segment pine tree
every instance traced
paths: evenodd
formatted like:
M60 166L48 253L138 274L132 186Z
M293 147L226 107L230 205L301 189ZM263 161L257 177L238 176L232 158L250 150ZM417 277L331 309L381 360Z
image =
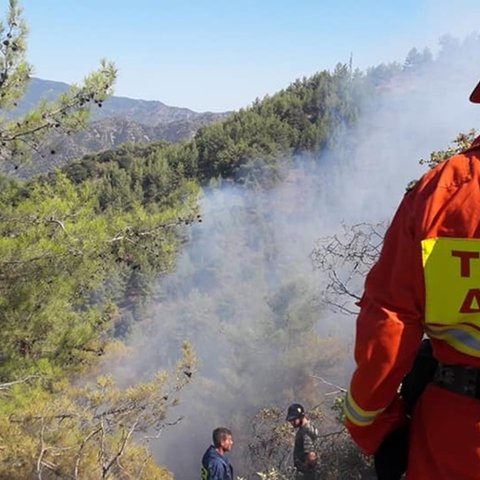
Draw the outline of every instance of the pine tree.
M112 479L126 478L168 480L173 478L167 469L155 464L148 445L167 423L167 410L178 402L178 393L191 379L195 366L195 356L189 345L184 343L181 359L171 371L130 380L127 388L118 387L112 379L99 377L95 385L86 382L80 387L71 383L71 375L88 372L93 378L96 360L108 352L121 362L122 342L112 340L113 330L122 309L119 300L127 289L130 296L142 294L146 277L171 267L179 241L176 228L192 216L196 203L197 185L170 166L165 157L152 155L147 168L137 167L139 182L133 182L132 165L143 160L129 156L121 166L94 162L90 165L97 176L91 177L86 169L81 177L58 171L46 177L31 178L27 183L0 176L0 395L0 478L19 479L31 478ZM111 90L116 74L114 65L103 61L99 70L89 75L81 86L74 86L54 103L45 102L22 118L6 120L7 115L24 93L32 70L25 60L27 29L17 0L10 0L8 18L0 27L0 109L4 115L0 120L0 160L24 161L36 153L41 153L52 133L61 131L67 134L85 126L91 106L101 104ZM149 174L148 193L142 183Z
M13 162L25 161L31 157L32 152L42 153L46 152L48 135L55 131L69 134L85 127L89 117L90 109L93 105L101 106L103 102L111 92L117 73L113 63L102 59L99 70L89 74L80 85L72 85L68 91L53 102L44 102L21 118L7 119L7 112L17 106L17 102L24 94L32 72L32 67L26 60L28 28L24 19L22 9L18 4L18 0L9 0L9 10L5 21L0 23L0 110L3 114L0 118L0 161L8 159ZM50 154L56 153L51 149Z

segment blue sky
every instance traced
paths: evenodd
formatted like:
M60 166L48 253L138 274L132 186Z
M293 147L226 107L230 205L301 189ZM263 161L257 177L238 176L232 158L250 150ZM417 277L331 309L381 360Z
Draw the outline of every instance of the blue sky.
M135 0L19 0L30 28L28 60L33 64L35 77L77 83L104 58L114 61L119 71L115 95L161 101L169 105L187 107L197 111L224 111L248 106L255 98L274 93L298 78L326 69L332 69L339 62L347 63L352 54L354 66L362 69L385 62L403 61L411 47L437 49L439 36L448 33L461 39L476 30L480 11L479 0L315 0ZM7 11L7 0L1 0L2 13Z

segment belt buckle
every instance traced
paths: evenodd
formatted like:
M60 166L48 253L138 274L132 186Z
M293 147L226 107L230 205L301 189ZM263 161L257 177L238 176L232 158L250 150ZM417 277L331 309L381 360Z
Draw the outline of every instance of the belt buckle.
M440 386L447 387L453 387L456 382L458 375L456 375L455 369L451 366L445 365L439 363L434 375L434 382Z
M465 393L465 395L475 398L477 397L478 373L477 369L472 367L467 366L462 368L463 372L462 386Z

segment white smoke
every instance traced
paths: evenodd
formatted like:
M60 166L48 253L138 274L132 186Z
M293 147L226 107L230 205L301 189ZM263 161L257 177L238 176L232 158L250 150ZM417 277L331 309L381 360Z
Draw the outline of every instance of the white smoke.
M167 466L182 480L198 477L201 455L210 442L211 431L217 426L240 426L232 456L234 463L241 464L234 452L242 442L248 442L246 417L238 418L237 413L255 412L257 399L274 402L283 408L292 400L302 401L295 389L295 372L283 371L281 377L276 369L283 356L268 344L262 349L257 337L267 334L276 321L272 309L272 300L279 291L297 288L292 294L292 312L316 317L316 332L343 345L345 362L343 368L327 366L325 372L316 372L312 362L311 373L332 375L332 381L346 382L352 367L350 350L354 333L354 319L331 314L314 299L320 297L326 281L312 266L309 256L318 238L340 231L343 223L374 222L391 219L409 181L419 177L426 169L417 163L433 151L445 148L460 131L467 131L479 124L480 108L467 102L470 91L480 78L480 53L466 39L462 55L449 56L447 49L433 66L389 84L380 101L360 118L358 128L338 141L352 147L351 155L341 158L320 157L313 160L299 157L280 186L269 192L246 191L232 185L206 191L202 202L203 222L192 227L190 238L174 272L159 282L156 301L150 308L147 320L129 341L137 354L120 368L131 377L171 366L182 341L188 339L193 343L200 360L198 380L184 392L181 407L171 415L183 414L185 418L180 425L165 431L155 451L158 462Z

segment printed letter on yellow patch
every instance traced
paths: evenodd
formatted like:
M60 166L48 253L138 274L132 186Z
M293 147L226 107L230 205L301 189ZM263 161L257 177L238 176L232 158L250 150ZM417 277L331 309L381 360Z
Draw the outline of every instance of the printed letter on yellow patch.
M480 326L480 239L474 239L442 238L426 239L422 241L422 254L425 278L426 297L425 314L425 320L427 324L448 325L463 323L474 324Z

